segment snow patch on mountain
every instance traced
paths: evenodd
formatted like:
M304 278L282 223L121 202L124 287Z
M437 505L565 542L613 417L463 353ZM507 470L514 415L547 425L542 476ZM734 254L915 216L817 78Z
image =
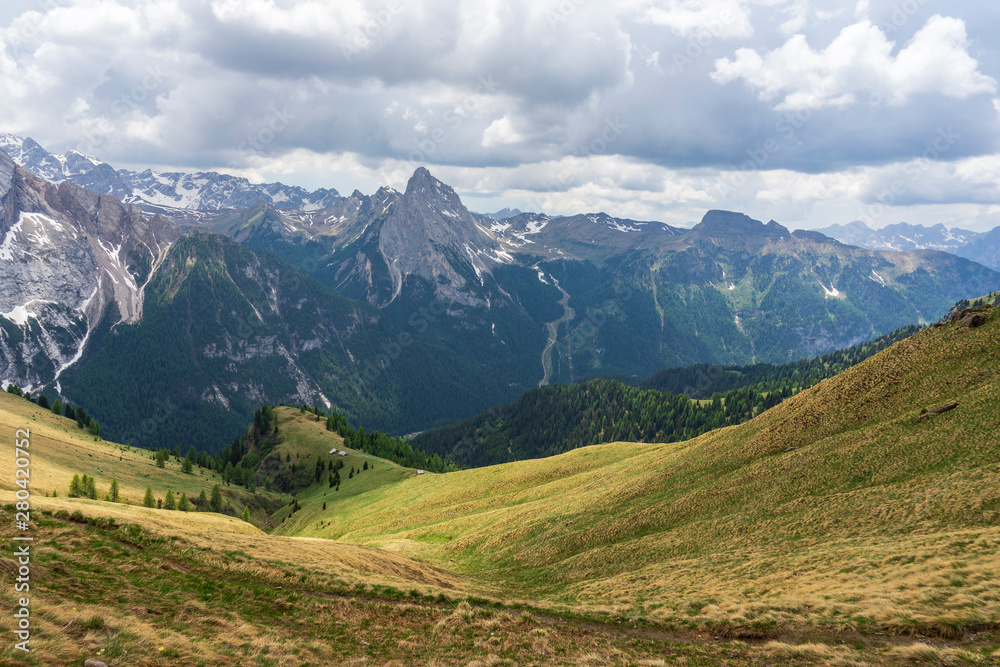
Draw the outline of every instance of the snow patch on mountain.
M114 195L126 204L136 204L148 211L154 210L168 215L188 210L205 212L247 208L262 200L279 208L311 212L331 207L343 199L336 190L324 188L311 192L300 187L274 183L255 184L244 178L215 172L156 172L150 169L139 172L122 169L117 170L95 157L71 151L63 155L52 154L31 139L0 133L0 146L17 164L43 179L55 183L71 181L98 193Z
M24 221L24 215L22 214L14 225L6 232L3 243L0 246L0 260L10 261L14 261L15 242L15 238L21 231Z
M819 281L820 286L822 287L825 293L825 298L834 297L839 297L842 293L834 287L832 282L829 289L824 285L822 281Z

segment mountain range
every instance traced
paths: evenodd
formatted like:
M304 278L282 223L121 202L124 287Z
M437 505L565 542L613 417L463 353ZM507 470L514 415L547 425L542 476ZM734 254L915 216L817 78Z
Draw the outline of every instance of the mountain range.
M984 234L958 228L947 228L941 223L929 227L902 222L888 225L879 229L873 229L860 220L842 225L838 224L817 230L821 233L847 244L871 249L904 251L925 249L946 251L978 262L995 269L1000 269L1000 227Z
M313 211L332 206L342 198L335 189L321 189L311 192L296 186L287 186L281 183L251 184L247 179L214 172L158 172L148 169L139 172L114 168L98 159L72 150L60 155L48 152L32 139L0 132L0 147L18 164L39 177L54 183L69 181L98 193L115 196L127 204L134 204L147 212L186 217L193 212L198 213L248 207L260 201L290 210Z
M241 208L183 208L163 209L83 188L64 176L89 157L46 158L24 139L16 156L36 169L60 167L64 178L46 181L0 152L0 353L2 381L85 404L110 437L138 444L171 446L178 440L209 448L227 440L259 403L320 404L387 433L408 433L451 423L515 398L531 387L603 376L644 378L661 369L698 363L729 365L790 361L849 347L906 325L937 320L956 300L1000 289L1000 274L970 260L937 250L873 250L846 245L817 232L790 231L773 220L765 224L737 212L711 211L691 230L597 213L563 216L513 212L502 220L470 212L453 189L418 167L402 193L390 188L331 199L318 209L284 207L262 197Z

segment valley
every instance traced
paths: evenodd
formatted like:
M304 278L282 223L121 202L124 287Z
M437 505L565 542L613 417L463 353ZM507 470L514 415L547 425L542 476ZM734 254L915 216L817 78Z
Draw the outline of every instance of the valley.
M256 186L216 174L186 176L147 174L150 198L136 204L125 190L99 187L88 175L117 173L87 157L51 155L35 143L7 135L2 143L21 163L0 152L0 262L8 269L0 280L0 381L88 406L109 438L133 445L171 448L178 438L205 450L234 437L259 404L316 404L388 434L415 433L455 423L517 398L529 388L599 378L628 378L634 383L668 367L789 362L844 349L914 323L928 324L959 299L1000 289L1000 273L953 254L930 249L870 249L846 245L817 232L790 231L772 219L766 224L736 212L709 210L691 230L597 213L560 216L518 212L500 220L470 212L456 191L419 166L402 192L383 186L372 195L292 192L280 184ZM170 207L163 203L173 187L184 191Z
M548 385L553 374L552 361L552 352L559 339L558 334L560 327L574 319L576 313L568 304L570 296L559 284L558 280L553 278L553 283L563 296L558 303L563 309L563 314L559 319L545 324L548 334L548 342L542 352L541 362L543 370L543 376L538 385L540 387ZM572 360L570 355L567 359L571 369Z
M147 483L159 498L169 487L193 495L220 482L218 474L200 468L186 475L174 459L160 470L147 453L86 436L70 421L10 394L0 395L0 422L4 429L31 426L33 464L41 473L32 483L39 537L41 651L48 656L102 655L146 666L168 659L216 664L351 659L381 662L460 664L484 654L519 664L629 664L650 659L693 664L891 664L911 657L981 665L1000 655L996 582L1000 472L996 463L996 395L1000 382L1000 317L995 307L984 306L984 324L973 329L956 322L925 329L837 375L799 393L743 425L718 429L687 441L660 444L616 443L583 447L557 456L443 474L421 473L353 449L320 416L301 408L277 407L268 452L248 443L244 458L257 461L257 491L223 485L226 502L255 508L250 522L210 512L188 513L137 506ZM124 503L67 498L62 491L76 472L93 475L100 490L118 478ZM332 467L311 476L322 460L345 462L337 489L327 483ZM959 407L924 422L916 417L951 400ZM67 595L63 580L87 572L87 584ZM312 643L297 645L292 627L308 629ZM266 479L294 486L281 492L264 490ZM2 462L0 480L12 479L11 461ZM120 564L114 571L97 564L109 558ZM50 487L61 492L57 498L38 497ZM2 491L0 501L13 503L13 491Z
M1000 664L1000 50L996 3L784 0L457 1L389 0L16 0L0 4L0 592L5 619L0 667L983 667Z

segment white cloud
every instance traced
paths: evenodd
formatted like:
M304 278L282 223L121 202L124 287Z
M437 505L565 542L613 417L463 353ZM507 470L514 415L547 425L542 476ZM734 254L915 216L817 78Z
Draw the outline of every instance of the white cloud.
M371 192L382 184L403 187L416 164L425 164L475 205L491 202L525 208L539 200L549 212L605 211L618 215L677 223L698 220L707 208L722 207L811 227L854 219L856 208L904 171L937 126L957 128L963 137L907 191L908 205L896 204L912 221L948 206L983 206L998 194L992 156L1000 150L1000 103L991 62L977 63L974 48L991 54L1000 41L980 19L993 10L970 3L948 7L958 18L933 17L906 43L901 31L884 34L865 0L843 4L832 0L405 0L142 0L61 0L41 3L0 30L0 130L29 135L57 152L76 147L120 167L201 170L235 165L250 175L310 186ZM733 171L770 140L781 144L758 172ZM691 62L670 76L658 70L681 53ZM786 135L788 112L804 107L816 112L795 117L794 132ZM275 133L268 128L275 113L291 116ZM363 44L349 62L341 51L344 45ZM920 28L915 13L904 31Z
M859 103L902 105L918 95L939 95L963 100L978 93L996 93L996 80L979 71L979 64L968 52L969 44L964 20L934 15L897 54L893 55L894 45L879 28L866 19L844 28L828 47L819 51L812 49L804 35L795 35L780 47L763 55L750 48L738 49L733 59L723 58L716 61L712 79L721 84L742 80L757 92L761 100L778 101L774 108L781 110L848 106Z
M317 2L309 0L280 7L272 0L214 0L211 4L211 12L221 22L276 33L288 33L303 37L348 35L376 17L367 12L363 3L356 0L339 0L335 2Z
M514 144L523 140L522 136L515 128L508 114L489 124L483 132L481 144L485 149L507 144Z
M704 32L712 35L717 38L743 38L751 36L754 32L750 17L749 3L745 0L661 0L640 2L633 8L640 22L667 27L682 36L687 37Z

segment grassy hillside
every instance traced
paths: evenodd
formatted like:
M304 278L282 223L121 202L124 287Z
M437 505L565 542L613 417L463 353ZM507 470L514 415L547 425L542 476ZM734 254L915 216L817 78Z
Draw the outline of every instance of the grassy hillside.
M434 476L413 477L342 499L324 513L313 503L299 517L302 533L400 550L498 587L508 597L651 618L676 628L697 627L731 635L762 636L793 627L835 632L862 629L958 636L1000 623L1000 587L994 576L1000 564L1000 442L996 437L1000 396L1000 312L991 308L986 325L973 330L953 324L928 329L840 375L803 392L747 424L715 431L681 444L602 444L551 458ZM920 411L954 401L960 407L918 424Z
M161 494L169 486L193 494L220 480L210 472L183 476L174 462L159 470L146 453L86 437L75 425L14 396L1 395L0 426L9 442L17 428L31 427L33 549L31 567L32 651L27 656L8 643L0 647L0 665L80 665L91 656L115 666L189 665L466 664L479 656L494 664L654 664L659 655L681 655L692 664L709 665L753 655L792 656L798 650L781 644L762 652L742 644L699 645L655 631L623 629L613 622L596 622L500 606L477 597L486 591L479 583L389 550L328 540L265 534L249 523L221 514L150 509L135 505L148 482ZM290 408L277 408L282 438L269 456L287 467L324 457L339 439L309 414ZM415 471L352 450L343 460L348 464L339 493L322 483L299 490L307 508L327 495L343 499L414 477ZM117 478L127 504L43 495L45 487L63 488L76 473L94 474L102 491ZM13 456L5 456L0 471L0 521L11 527L14 521ZM16 607L12 581L19 565L5 550L0 556L0 600L8 610ZM310 527L297 512L286 524L303 532ZM236 503L249 494L236 487L227 488ZM370 467L349 480L347 469Z
M95 478L99 498L103 499L109 490L113 479L118 479L122 503L141 505L147 485L151 487L156 499L163 499L168 488L179 498L183 492L193 501L203 491L210 497L212 486L223 483L221 477L212 471L197 467L189 474L181 472L181 462L169 456L163 468L157 468L153 452L114 443L95 437L78 427L75 421L59 416L28 401L4 392L0 396L0 430L12 437L17 428L30 428L32 448L32 493L36 496L57 492L59 496L67 496L72 476L86 474ZM235 511L242 511L243 506L249 506L258 522L274 509L272 505L279 502L277 494L251 494L240 487L222 486L223 500ZM1 457L0 462L0 489L13 487L14 471L14 457Z
M447 665L994 664L1000 656L1000 445L995 434L1000 423L1000 310L986 309L987 323L973 330L953 323L923 331L838 376L804 391L750 422L673 444L616 443L583 448L555 457L440 475L420 474L358 451L345 456L340 491L329 488L327 466L317 483L314 464L343 442L312 415L290 407L275 409L281 436L262 458L272 472L306 474L296 491L300 511L278 510L272 535L230 516L147 509L127 504L65 498L62 492L74 472L95 474L102 494L113 475L131 501L152 481L158 495L170 484L194 494L218 481L209 473L184 476L175 462L157 470L149 454L102 442L24 400L0 395L0 424L9 443L15 428L32 427L34 551L32 605L36 651L27 657L0 647L0 664L79 664L90 655L113 665L294 665L350 664ZM0 520L13 522L13 463L0 460ZM0 553L0 601L12 608L14 560ZM953 402L959 407L919 421L922 411ZM48 487L60 488L60 498L39 498ZM248 492L230 486L236 503Z

